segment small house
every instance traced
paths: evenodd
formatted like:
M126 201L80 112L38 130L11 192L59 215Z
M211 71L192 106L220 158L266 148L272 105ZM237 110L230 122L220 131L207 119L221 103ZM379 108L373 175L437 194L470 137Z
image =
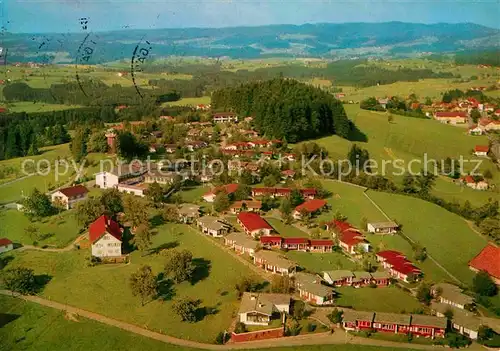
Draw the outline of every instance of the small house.
M122 230L118 224L110 216L103 215L89 225L89 240L91 244L91 248L92 256L103 258L104 257L120 257L122 254Z
M292 276L295 272L296 267L297 265L283 256L275 252L267 250L262 250L255 252L253 259L254 260L254 264L273 274L280 274L286 276Z
M327 239L311 239L309 243L309 251L312 252L321 253L332 252L334 244L333 240Z
M241 211L260 212L262 206L262 202L257 200L243 200L239 201L236 201L231 205L230 210L231 213L236 214L240 213Z
M8 252L9 251L13 250L13 242L10 240L6 238L0 238L0 253Z
M220 191L224 191L229 195L230 195L237 191L239 187L239 185L235 183L231 183L233 184L229 184L219 187L215 188L212 190L204 194L202 197L205 201L211 203L215 201L216 196Z
M440 283L432 286L431 292L435 298L438 302L450 305L461 309L465 309L466 307L474 304L474 299L470 296L463 294L461 287L446 283Z
M294 211L292 216L296 219L301 219L303 215L303 213L307 213L311 215L317 214L321 209L327 206L327 202L325 200L319 199L310 199L312 200L307 200L303 203L297 206Z
M192 204L183 204L179 207L178 212L180 221L186 224L189 224L195 222L200 216L200 206L199 206Z
M354 272L353 273L354 277L352 278L351 285L356 288L363 287L368 285L371 283L372 277L370 273L369 272L361 271L356 271Z
M349 310L343 310L343 317L342 324L344 329L350 331L357 331L368 330L372 329L373 321L375 316L374 312L361 311Z
M399 226L398 224L392 221L388 221L386 222L371 222L367 224L367 229L369 233L380 234L392 234L397 233Z
M357 254L357 250L361 250L363 252L369 252L370 248L370 244L363 235L358 232L354 231L347 230L338 235L339 245L344 251L352 255Z
M345 270L336 270L334 271L324 271L323 274L323 279L331 285L333 285L337 287L346 286L350 286L354 277L354 275L351 271Z
M284 238L282 242L282 248L285 249L290 250L307 251L307 250L309 246L309 239L305 238Z
M447 319L440 317L423 315L419 315L413 314L411 317L411 324L410 331L413 335L423 337L435 339L436 337L443 338L447 327Z
M69 187L56 190L55 192L51 194L51 201L53 204L58 203L60 204L67 210L74 207L78 202L86 200L89 190L85 186L81 185L77 185L75 186Z
M474 149L474 155L482 157L486 157L489 151L489 146L485 145L476 145Z
M483 271L487 272L496 284L500 286L500 248L489 244L476 256L469 262L469 268L476 272Z
M237 216L237 220L238 224L242 227L245 233L253 237L270 235L273 229L266 220L262 218L259 214L252 212L240 212Z
M282 313L290 313L290 305L291 299L290 295L282 294L269 294L244 292L241 299L240 307L238 312L239 322L249 325L258 325L265 326L270 324L272 319L280 319Z
M283 238L280 236L261 236L260 238L260 242L263 248L271 249L274 248L281 249L282 245Z
M306 301L319 306L332 304L334 301L334 293L332 288L326 286L321 283L321 279L314 275L306 273L299 272L294 275L295 287L299 294L302 299Z
M234 249L237 253L242 254L247 254L253 257L259 246L259 242L251 239L243 233L235 232L227 235L224 238L225 245L230 247Z
M209 235L215 237L221 237L225 234L229 233L231 226L217 217L206 216L197 219L197 224L200 229L204 234Z
M384 332L389 332L398 334L407 334L410 330L411 319L411 315L404 314L388 313L376 312L375 317L373 321L372 328L377 331Z

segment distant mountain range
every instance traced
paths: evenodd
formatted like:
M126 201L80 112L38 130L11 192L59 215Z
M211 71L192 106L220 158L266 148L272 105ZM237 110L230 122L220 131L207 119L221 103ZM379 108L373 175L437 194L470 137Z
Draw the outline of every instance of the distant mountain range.
M131 58L138 43L151 48L149 56L158 58L172 55L181 56L225 57L238 58L289 57L348 58L374 56L378 57L399 56L412 56L424 53L438 53L497 48L500 46L500 30L470 23L454 24L439 23L429 25L397 22L385 23L353 23L335 24L273 25L252 27L164 29L127 30L91 33L81 48L82 42L89 33L18 34L6 33L3 39L3 46L8 49L8 61L75 62L79 48L81 58L84 47L91 47L92 53L88 59L88 63L100 63Z

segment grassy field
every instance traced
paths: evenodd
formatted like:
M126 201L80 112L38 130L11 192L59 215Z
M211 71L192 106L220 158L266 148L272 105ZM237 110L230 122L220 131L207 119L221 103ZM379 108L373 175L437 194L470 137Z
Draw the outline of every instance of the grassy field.
M36 112L57 111L62 110L78 108L83 107L79 105L69 105L57 104L35 103L27 101L21 101L17 102L8 105L9 112L25 112L29 113Z
M208 187L203 187L199 186L201 187L194 187L186 189L182 189L179 193L181 195L184 202L193 203L204 203L206 204L202 198L202 194L203 195L209 191L211 189Z
M20 211L13 209L7 210L0 210L0 237L7 237L15 243L27 244L31 245L35 239L30 237L25 231L28 226L32 225L39 229L38 235L39 235L38 245L42 246L46 245L50 246L63 247L69 244L79 235L79 231L81 227L77 222L74 216L74 211L68 211L62 212L60 216L58 215L46 218L41 221L36 222L32 222Z
M307 233L292 225L288 225L284 223L280 220L275 218L271 218L267 217L266 220L275 230L280 236L285 237L294 237L307 238L309 237L308 233Z
M171 102L165 103L165 105L174 106L195 106L199 104L210 104L212 99L208 96L202 96L204 97L188 98L181 98L180 100Z
M294 251L290 251L285 254L289 259L295 262L301 267L311 272L320 273L324 271L342 269L349 269L354 270L358 267L353 261L349 260L346 256L341 253L334 252L328 253L313 253Z
M231 256L220 249L194 230L184 225L161 225L153 239L153 248L173 247L178 245L177 249L187 249L191 251L197 263L196 279L192 283L186 282L172 286L168 282L164 284L162 297L142 307L139 298L133 296L128 286L130 274L144 264L151 265L156 275L162 271L165 259L161 254L153 254L142 256L140 252L132 252L129 265L106 265L90 268L85 266L84 258L89 252L78 251L59 253L37 252L33 251L16 253L14 259L8 266L22 265L35 269L37 274L46 274L52 277L42 294L44 297L140 325L161 332L178 337L205 342L213 342L218 332L227 329L238 306L234 285L241 276L252 276L251 270L234 260ZM195 324L181 322L179 317L171 310L172 302L180 297L190 297L202 300L200 307L205 307L216 311Z
M369 191L369 196L392 218L402 225L404 234L427 248L428 253L434 257L442 266L463 282L469 284L474 274L468 268L467 264L487 243L486 239L471 230L465 221L460 217L436 205L416 198L400 195Z
M112 351L116 350L181 351L192 351L199 350L165 343L124 331L120 329L103 324L80 317L67 315L59 311L6 296L0 296L0 309L4 315L0 320L0 327L2 331L2 343L0 343L0 351L17 350L37 351L42 350L63 350L80 351L93 350ZM401 349L395 348L384 348L360 345L344 345L340 344L333 346L329 345L282 347L260 350L265 351L327 351L333 349L340 351L395 351Z
M410 312L422 306L416 299L402 290L394 286L379 288L363 288L343 287L335 289L340 295L336 302L338 306L348 307L348 306L358 310L373 311L399 313L404 312Z

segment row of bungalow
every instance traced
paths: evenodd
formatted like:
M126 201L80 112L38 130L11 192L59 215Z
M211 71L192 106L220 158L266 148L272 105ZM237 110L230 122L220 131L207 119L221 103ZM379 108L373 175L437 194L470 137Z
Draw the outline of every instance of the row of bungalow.
M329 284L337 287L348 286L352 286L356 288L368 286L372 284L376 285L378 287L388 286L391 282L391 277L389 273L383 271L373 272L371 273L363 271L357 271L353 272L348 270L336 270L332 271L323 271L323 279Z

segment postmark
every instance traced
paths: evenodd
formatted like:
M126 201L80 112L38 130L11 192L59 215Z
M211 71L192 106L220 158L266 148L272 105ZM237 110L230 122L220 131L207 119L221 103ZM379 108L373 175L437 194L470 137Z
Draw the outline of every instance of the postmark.
M139 87L137 81L136 73L142 72L144 65L146 61L150 56L152 50L152 46L150 42L143 37L139 43L135 47L131 59L131 67L130 65L131 72L131 76L133 84L138 95L142 98L145 98Z

